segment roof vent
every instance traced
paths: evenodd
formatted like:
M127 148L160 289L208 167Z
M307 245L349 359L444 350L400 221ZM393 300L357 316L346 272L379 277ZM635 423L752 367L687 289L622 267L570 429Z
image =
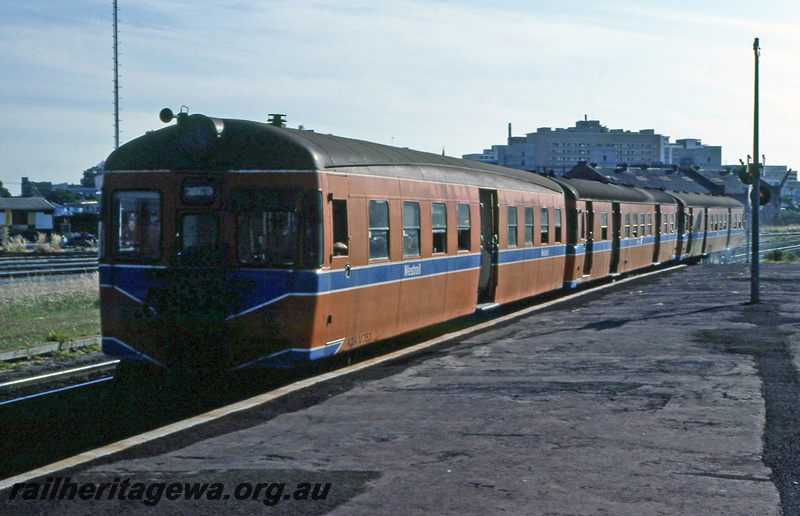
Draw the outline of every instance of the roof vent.
M280 127L285 127L286 123L285 114L269 114L268 124Z

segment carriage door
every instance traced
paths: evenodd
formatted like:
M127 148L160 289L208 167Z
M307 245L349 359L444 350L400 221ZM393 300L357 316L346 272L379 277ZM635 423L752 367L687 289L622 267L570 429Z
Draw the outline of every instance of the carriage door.
M480 274L478 290L478 304L493 303L497 278L498 244L498 214L499 210L496 190L485 190L481 189L479 193L480 198L481 236L481 257Z
M351 276L351 262L353 254L351 232L355 228L364 227L366 223L367 204L364 199L352 199L348 197L349 185L347 177L328 175L328 194L325 208L330 218L330 224L325 227L326 246L331 245L328 258L330 265L332 282L338 286L329 295L320 297L320 306L324 308L327 303L327 334L326 345L335 345L343 342L348 330L350 319L351 290L353 283ZM356 212L360 216L356 221L352 217ZM353 202L359 202L358 206L353 206ZM361 239L366 243L366 237Z
M655 205L655 215L654 226L655 230L654 235L654 242L653 263L658 263L659 261L661 238L661 224L662 216L661 209L660 205Z
M590 276L593 262L593 249L594 243L593 239L594 223L594 216L593 203L588 201L586 203L586 218L585 223L583 226L586 238L585 245L585 255L583 276Z
M612 244L610 264L610 273L615 275L618 271L620 256L620 241L622 228L621 225L622 217L621 219L620 203L612 203Z
M726 238L726 242L725 249L730 249L731 230L731 226L732 218L731 211L729 208L724 215L725 225Z
M683 215L679 216L679 225L678 229L679 239L682 238L685 242L685 250L684 254L687 256L691 255L692 251L693 243L692 233L694 225L694 208L688 208L688 214L686 215L687 219L684 221Z
M708 208L703 208L701 212L703 215L703 219L699 230L697 231L702 231L702 246L699 254L706 254L707 238L708 232L711 228L709 221L709 212Z

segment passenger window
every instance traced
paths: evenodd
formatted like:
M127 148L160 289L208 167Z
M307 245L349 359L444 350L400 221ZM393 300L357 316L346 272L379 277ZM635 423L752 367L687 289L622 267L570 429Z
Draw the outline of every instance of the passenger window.
M653 214L648 212L647 217L647 234L649 235L653 235Z
M549 225L548 208L542 208L540 213L541 213L540 227L541 229L541 243L545 244L549 242Z
M639 224L638 220L639 216L638 212L633 214L632 231L632 237L635 238L638 236L638 230Z
M416 257L420 256L420 217L419 204L415 202L404 202L403 207L404 233L404 257Z
M507 210L508 216L508 247L517 247L517 211L516 206L509 206Z
M389 210L387 201L369 201L369 260L389 259Z
M534 241L534 222L533 207L525 207L525 245L533 245Z
M470 221L470 209L468 204L457 204L457 219L458 241L457 249L460 251L464 250L469 252L471 239L470 230L471 226Z
M333 256L347 256L349 253L349 239L347 209L347 200L332 200L332 222L333 226L332 230L333 240Z
M120 258L129 258L137 260L156 260L160 257L161 237L161 198L159 193L143 191L115 192L112 198L112 235L115 255Z
M554 238L554 242L558 243L562 242L562 231L561 210L559 209L555 209L554 214L554 222L555 228L554 226L555 233Z
M601 212L601 240L608 240L608 216L607 212Z
M432 203L432 253L447 253L447 226L446 205L443 203Z
M631 226L630 216L631 218L630 213L626 213L625 216L625 236L626 238L630 238L631 234L631 229L630 224Z
M670 216L670 233L673 233L675 229L675 215L673 212Z

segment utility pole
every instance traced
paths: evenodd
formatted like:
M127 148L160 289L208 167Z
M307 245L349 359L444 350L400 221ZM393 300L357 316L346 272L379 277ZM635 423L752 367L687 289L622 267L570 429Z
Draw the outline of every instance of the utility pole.
M754 122L753 145L753 168L751 194L752 234L751 287L751 304L759 303L760 299L759 292L760 288L759 273L759 222L760 200L760 170L758 157L759 153L759 38L755 38L753 46L755 57L754 90Z
M112 0L113 6L113 49L114 71L114 117L115 139L115 144L114 149L119 148L119 84L118 61L118 33L117 10L117 0Z

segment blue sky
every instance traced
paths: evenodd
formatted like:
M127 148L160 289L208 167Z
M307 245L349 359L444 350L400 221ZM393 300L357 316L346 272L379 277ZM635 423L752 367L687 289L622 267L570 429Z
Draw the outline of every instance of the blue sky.
M508 122L517 136L544 127L569 127L586 115L611 128L654 131L675 138L701 138L704 143L723 146L723 161L734 163L752 152L753 81L753 38L761 38L760 149L770 164L800 168L800 144L794 130L800 96L800 5L793 0L754 2L739 1L538 1L422 0L376 1L296 0L291 1L119 0L122 143L162 126L157 113L163 106L220 117L266 120L269 113L286 113L291 128L301 124L316 131L458 156L505 142ZM83 170L101 162L113 149L112 1L12 0L0 6L0 180L17 195L21 176L56 182L78 182Z

